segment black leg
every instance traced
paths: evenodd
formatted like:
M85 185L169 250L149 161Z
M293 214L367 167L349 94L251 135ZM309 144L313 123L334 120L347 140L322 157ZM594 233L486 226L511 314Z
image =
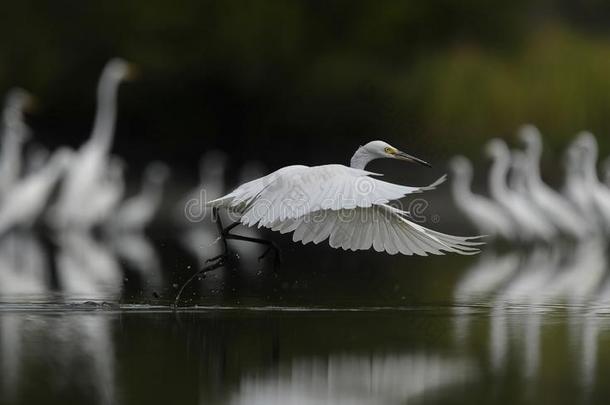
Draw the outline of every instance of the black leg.
M174 302L174 306L177 307L180 298L186 286L192 282L195 278L208 272L224 266L226 265L226 255L221 255L215 262L208 265L203 268L195 273L184 283L180 289L177 294Z
M279 266L281 263L281 252L278 246L275 242L264 239L244 236L227 233L225 236L227 240L228 239L235 240L244 241L261 244L267 246L266 250L259 258L259 260L263 259L270 251L274 251L274 266Z
M265 245L267 248L263 254L259 257L259 260L263 259L269 252L274 251L274 268L278 267L281 263L281 253L279 248L275 242L263 239L232 234L229 232L240 224L239 220L224 228L218 210L215 206L212 211L212 215L213 219L216 223L220 238L223 244L223 253L205 261L206 266L192 275L181 287L174 301L174 305L177 306L184 289L189 284L197 277L215 269L229 265L231 257L229 250L228 243L228 239L256 243Z

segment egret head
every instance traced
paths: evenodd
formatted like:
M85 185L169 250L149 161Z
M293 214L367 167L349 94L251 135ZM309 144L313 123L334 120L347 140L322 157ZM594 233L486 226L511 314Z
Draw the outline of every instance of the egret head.
M596 160L598 152L598 146L597 141L595 137L592 133L587 131L583 131L577 135L577 137L574 142L574 146L581 149L584 157L589 160Z
M542 151L542 144L541 135L538 129L534 125L528 124L521 127L518 132L518 136L521 141L526 146L528 153L534 153L539 155Z
M35 99L30 93L20 88L13 88L8 93L5 100L5 106L3 112L4 125L11 131L9 133L12 135L18 140L23 142L27 140L29 136L29 131L24 120L24 113L34 110L35 106Z
M487 143L485 147L485 152L487 156L493 159L503 158L508 157L509 153L510 153L508 148L506 144L503 140L497 138L493 138Z
M137 71L136 67L132 64L120 58L113 58L106 64L102 73L102 81L108 81L116 83L133 79L137 76Z
M466 157L459 155L452 158L449 163L449 167L456 176L461 177L471 177L473 172L472 164Z
M380 140L375 140L377 141L372 141L361 147L363 149L371 155L377 158L389 158L401 160L420 164L431 168L431 165L425 161L405 153L385 142Z

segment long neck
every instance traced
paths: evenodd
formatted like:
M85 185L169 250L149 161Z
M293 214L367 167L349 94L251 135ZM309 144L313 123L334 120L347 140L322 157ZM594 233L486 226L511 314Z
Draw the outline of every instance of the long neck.
M22 138L26 136L25 133L27 130L24 123L17 119L10 119L16 117L5 117L5 122L2 134L2 149L0 155L0 187L4 190L12 185L17 179L21 171L22 158L22 147L23 145Z
M491 171L489 177L489 186L490 192L494 199L501 200L508 194L506 182L506 177L509 166L509 156L503 153L496 156L492 166Z
M542 154L541 145L535 144L530 144L527 151L527 154L529 169L527 172L527 180L530 184L534 183L538 183L542 181L541 177L540 166L541 156Z
M456 172L455 171L451 185L452 191L455 201L459 204L465 204L469 201L472 196L471 187L472 177L472 173Z
M585 182L590 185L597 183L599 180L596 169L597 154L597 150L592 149L587 151L588 152L582 158L582 166Z
M156 209L160 202L163 192L163 182L158 180L154 181L149 179L148 181L145 181L142 187L141 195Z
M105 150L109 150L111 146L113 138L116 119L117 101L117 97L119 82L115 77L105 75L101 77L97 91L97 109L91 139L99 146Z
M5 132L2 144L2 149L0 167L0 182L1 182L0 186L4 190L12 185L17 179L21 170L21 148L22 142L20 142L14 134L10 134Z
M372 155L363 147L359 147L352 157L350 161L350 167L358 169L365 169L366 165L373 160L377 158Z

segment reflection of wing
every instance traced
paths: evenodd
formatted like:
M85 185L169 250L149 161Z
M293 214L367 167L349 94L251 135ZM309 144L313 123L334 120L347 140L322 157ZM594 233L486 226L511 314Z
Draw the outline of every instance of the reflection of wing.
M405 403L414 397L455 385L464 385L473 379L476 373L475 367L470 361L463 359L446 359L441 357L420 354L410 355L373 355L363 356L334 355L323 361L305 360L282 366L279 374L266 377L256 377L244 378L239 388L231 399L231 404L327 404L384 404Z
M412 187L393 184L370 177L373 173L340 165L332 164L312 167L298 165L285 167L264 177L246 183L227 195L209 203L212 206L223 206L242 214L241 222L248 226L256 225L268 227L272 223L279 220L291 219L320 210L334 210L364 208L377 204L384 204L401 198L408 194L431 189L445 180L445 175L428 187Z
M296 219L289 219L273 223L269 226L275 231L285 233L294 231L293 241L301 241L304 245L312 241L316 244L328 239L331 247L346 250L366 250L372 247L379 252L384 251L390 254L401 253L407 255L443 254L443 252L451 252L463 254L473 254L478 253L479 249L473 248L480 242L472 242L467 238L453 236L434 231L410 221L406 217L407 213L387 205L377 205L367 208L362 208L335 210L330 209L318 211Z

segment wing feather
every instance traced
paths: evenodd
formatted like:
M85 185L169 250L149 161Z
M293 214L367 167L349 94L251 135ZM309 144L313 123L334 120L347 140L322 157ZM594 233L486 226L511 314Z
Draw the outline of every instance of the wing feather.
M288 229L295 228L293 241L299 241L305 244L311 242L318 243L328 239L331 247L347 250L366 250L371 248L379 252L384 251L390 254L395 254L399 252L406 255L416 255L425 256L429 254L441 255L447 252L451 252L468 255L478 253L477 246L482 243L475 238L454 236L428 229L405 218L406 213L386 205L376 205L369 208L358 207L352 210L324 210L304 216L297 221L290 219L285 220L292 222L286 227L279 223L272 229ZM316 215L316 221L312 221L312 215Z
M206 204L213 207L224 207L240 215L242 224L249 226L257 225L271 228L279 220L294 219L314 212L329 209L336 211L357 208L367 208L401 198L407 195L433 189L445 180L447 176L443 176L429 186L421 187L403 186L383 181L372 177L375 173L339 165L324 165L315 167L299 166L287 166L259 179L244 184L225 196Z

